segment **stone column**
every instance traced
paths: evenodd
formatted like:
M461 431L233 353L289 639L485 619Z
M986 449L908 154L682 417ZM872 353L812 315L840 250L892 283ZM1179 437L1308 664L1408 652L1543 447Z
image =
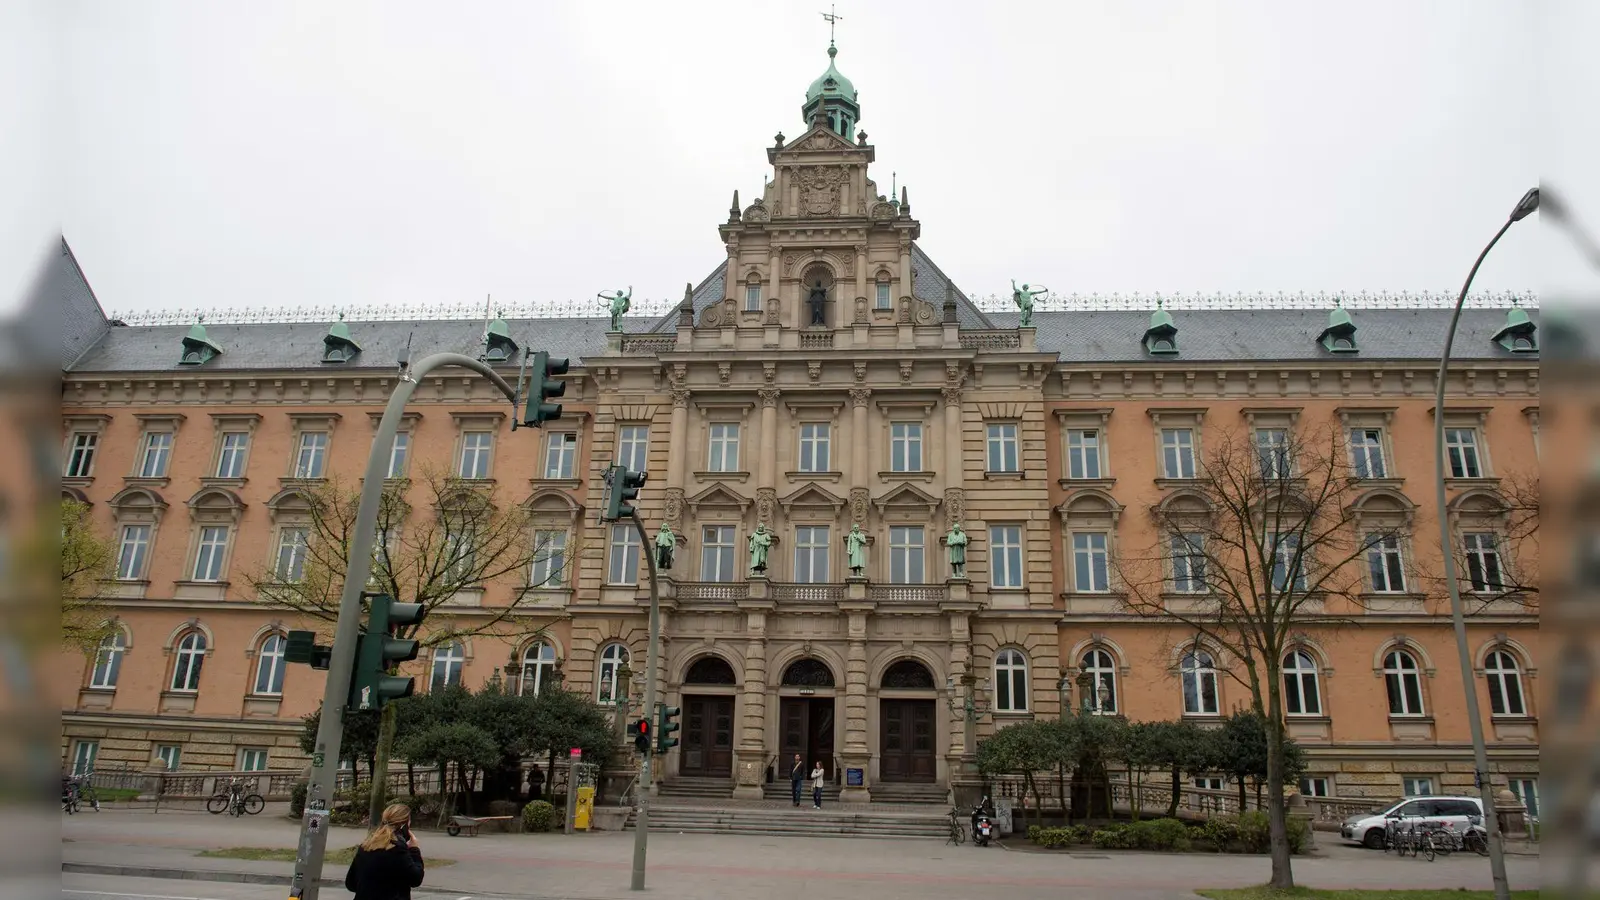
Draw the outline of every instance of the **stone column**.
M769 528L775 530L777 455L777 406L781 392L774 388L764 388L758 391L762 407L761 411L757 481L757 512L758 522L765 522Z
M682 535L682 513L685 502L685 475L690 443L688 436L688 407L691 395L689 390L679 387L672 390L673 406L671 416L669 454L666 478L665 505L665 519L675 534Z
M964 517L964 477L962 443L962 391L959 385L948 385L942 391L945 430L944 439L945 504L948 523L962 521Z
M733 797L737 799L761 799L767 756L764 740L766 718L767 668L765 631L770 602L742 603L747 619L743 683L735 760Z
M771 300L779 298L780 282L780 258L778 250L774 249L769 252L769 273L768 296Z
M870 447L872 442L869 435L868 406L871 396L871 389L866 387L854 387L849 392L852 405L850 503L852 523L866 527L870 496Z
M866 298L869 306L874 302L874 298L868 297L867 292L868 279L867 266L867 248L864 243L855 245L856 293L857 298Z
M897 276L897 304L899 297L913 296L914 287L911 263L910 238L907 233L901 233L900 245L899 266Z
M738 276L738 245L737 238L733 238L726 243L727 257L725 280L725 300L733 300L738 303L736 292L742 281Z
M870 770L871 752L868 741L867 656L867 626L870 603L841 610L848 615L848 651L845 676L845 739L840 762L843 770L860 769L863 775L861 787L850 787L847 782L841 787L841 800L845 802L866 802L870 800L870 786L865 778Z

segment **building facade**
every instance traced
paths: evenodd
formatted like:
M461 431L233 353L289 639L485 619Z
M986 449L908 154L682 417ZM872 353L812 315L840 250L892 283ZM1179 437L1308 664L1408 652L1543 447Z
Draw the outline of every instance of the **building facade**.
M1239 664L1170 620L1133 614L1117 581L1117 552L1158 540L1146 511L1194 489L1207 442L1223 431L1332 429L1358 458L1370 515L1400 519L1417 538L1393 549L1412 573L1439 563L1431 535L1440 512L1468 525L1479 566L1525 566L1496 535L1503 481L1537 474L1539 451L1537 324L1520 308L1468 309L1458 336L1446 410L1454 455L1449 510L1432 508L1433 371L1448 310L1394 303L1126 309L1106 304L1020 314L980 308L923 251L907 193L881 194L856 90L832 62L828 69L806 93L803 135L767 147L771 176L747 206L737 196L719 230L726 258L667 315L611 331L605 319L414 321L108 326L64 371L64 493L84 501L117 548L117 577L106 586L119 628L97 659L63 659L63 750L65 765L298 768L300 719L320 700L321 673L282 664L283 632L303 624L252 595L246 574L292 562L305 480L360 478L402 346L478 354L513 376L523 344L573 356L563 417L541 430L513 429L507 403L482 379L457 371L427 377L390 457L396 477L417 466L491 484L499 501L525 504L540 542L561 542L566 573L501 579L447 613L467 620L512 603L541 639L510 643L481 638L439 646L415 670L427 684L506 678L521 691L560 685L610 701L623 663L642 672L647 648L646 552L629 527L597 522L605 469L616 462L649 473L639 506L652 531L664 522L676 536L675 560L660 578L664 642L657 673L668 703L684 709L682 742L663 763L666 779L727 779L735 797L756 794L776 759L820 760L860 799L947 790L975 740L1005 724L1074 710L1211 722L1250 702L1228 671ZM1370 584L1371 604L1307 615L1294 650L1292 729L1313 760L1307 790L1349 797L1469 787L1471 758L1446 600L1421 576ZM1537 778L1537 610L1523 601L1485 602L1468 625L1499 779ZM763 570L752 570L751 535L771 535ZM960 526L966 565L953 568L948 537Z

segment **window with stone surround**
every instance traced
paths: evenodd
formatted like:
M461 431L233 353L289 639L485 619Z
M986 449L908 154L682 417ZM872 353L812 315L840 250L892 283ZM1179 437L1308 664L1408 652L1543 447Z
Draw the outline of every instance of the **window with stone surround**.
M308 552L309 528L295 526L280 528L274 571L277 578L284 583L297 583L302 580Z
M753 273L745 285L745 298L744 311L753 313L762 311L762 287L758 277Z
M1295 477L1297 465L1295 458L1295 431L1302 409L1298 407L1267 406L1263 407L1246 407L1241 412L1246 421L1255 453L1257 475L1265 481L1276 482Z
M245 504L232 491L221 488L203 488L188 502L191 525L190 542L185 583L201 593L179 598L187 599L224 599L219 589L228 585L234 539Z
M531 564L529 585L536 588L559 588L565 584L567 529L539 529L534 532L534 542L535 554Z
M1434 777L1428 776L1407 775L1402 777L1402 795L1407 797L1418 796L1426 796L1434 794Z
M127 648L127 639L122 629L118 627L101 641L95 656L89 686L94 689L113 690L117 687L123 658Z
M613 585L633 585L638 583L638 571L640 563L640 544L633 525L617 523L611 526L609 544L609 562L607 583Z
M466 658L463 645L458 641L451 641L435 647L432 654L429 692L439 692L448 687L461 685L464 665Z
M1166 428L1161 430L1161 439L1163 470L1163 477L1177 479L1191 479L1196 477L1196 462L1194 430L1187 428Z
M246 466L250 434L243 432L225 432L220 439L216 477L227 479L243 479Z
M986 425L986 471L990 473L1015 473L1020 472L1019 424L1015 422L991 422Z
M457 471L458 477L465 479L488 479L491 469L491 456L494 436L492 432L474 430L462 432L461 441L461 449Z
M1027 659L1019 649L1003 648L996 654L994 663L995 711L1002 713L1026 713L1029 708L1029 684Z
M1183 711L1185 715L1202 716L1218 715L1220 711L1218 674L1212 654L1197 645L1183 655L1180 666L1183 700Z
M795 531L795 550L793 579L795 583L825 583L829 581L830 543L831 528L823 526L796 526Z
M1205 534L1198 532L1183 532L1169 535L1169 562L1171 574L1171 590L1175 593L1204 594L1210 591L1207 570L1207 558L1205 554Z
M328 433L320 431L306 431L299 434L298 450L294 467L294 477L301 479L318 479L325 476L329 439Z
M75 743L73 752L72 775L77 776L88 775L94 771L100 742L91 740L79 740Z
M806 473L822 473L831 471L831 425L825 422L804 422L799 425L798 471Z
M1149 408L1147 412L1154 428L1158 477L1167 480L1192 480L1200 477L1202 451L1201 430L1206 410L1199 408Z
M618 427L615 463L623 466L634 472L648 472L648 456L649 426L641 424L625 424Z
M887 271L879 271L875 280L875 310L891 310L893 306L891 293L892 287L890 276Z
M198 630L189 630L177 641L174 648L174 660L170 688L173 692L193 693L198 691L204 661L208 648L208 644L205 634Z
M889 581L893 584L923 584L926 579L925 527L919 526L904 526L897 525L889 527Z
M1444 413L1444 431L1446 458L1446 476L1451 479L1483 479L1493 477L1493 469L1484 431L1489 410L1481 407L1447 407ZM1437 416L1437 408L1433 412Z
M154 747L153 760L163 769L170 771L177 771L181 763L182 754L180 745L168 744L159 744Z
M537 696L541 690L553 677L557 660L556 648L547 641L537 641L527 646L522 655L522 667L519 674L518 694L522 696Z
M702 526L700 580L708 582L733 582L736 578L738 569L737 562L736 527L731 525L708 525Z
M195 559L191 580L198 582L219 582L223 579L231 529L224 525L210 525L199 528Z
M137 477L154 479L167 477L175 434L168 431L149 431L142 436L139 460L137 467Z
M1118 710L1117 669L1111 652L1101 647L1092 647L1083 654L1080 669L1089 676L1089 696L1079 698L1080 707L1086 707L1090 713L1098 715L1116 715Z
M1101 593L1109 591L1109 539L1107 533L1100 531L1074 531L1071 536L1074 590L1080 593Z
M147 574L154 526L150 524L127 524L122 526L119 544L116 579L126 581L142 580Z
M902 422L890 423L890 471L895 472L923 472L923 425L919 422Z
M1516 657L1507 649L1497 649L1489 653L1485 661L1484 671L1492 715L1496 716L1519 717L1527 715L1523 689L1521 668Z
M68 418L66 422L67 433L65 442L62 475L65 483L86 483L93 478L95 463L103 433L110 421L110 416L83 416Z
M1289 653L1284 659L1282 672L1284 693L1284 706L1287 716L1320 716L1322 712L1319 672L1315 659L1306 650L1298 649Z
M239 413L211 413L214 431L214 443L212 463L209 475L232 486L244 483L248 473L253 434L262 418L259 414Z
M1396 649L1387 653L1383 660L1383 672L1388 700L1389 715L1394 716L1424 716L1421 673L1414 656L1409 651Z
M707 472L730 473L739 471L740 425L735 422L711 422L708 427Z
M284 683L286 639L282 634L274 633L268 635L260 642L257 653L253 693L258 696L282 696Z
M1101 453L1101 431L1097 428L1072 428L1067 430L1067 477L1074 480L1091 479L1098 479L1102 478Z
M1466 560L1467 579L1473 592L1484 593L1496 593L1504 589L1505 583L1501 570L1502 560L1499 551L1499 536L1492 532L1467 532L1462 537Z
M614 705L620 698L620 683L619 670L629 663L630 655L627 647L620 643L613 642L606 645L598 656L598 664L596 672L596 701L605 705Z
M991 587L999 589L1021 589L1024 585L1024 572L1023 527L1018 524L996 524L989 527L989 564L991 580Z
M388 460L385 471L385 477L389 479L402 478L406 475L409 456L411 434L404 432L397 432L392 441Z
M142 597L142 584L147 584L160 524L168 504L154 491L143 487L128 487L117 493L109 502L118 543L116 580L129 583L111 588L120 597Z
M246 747L238 750L237 764L238 770L249 772L266 771L268 767L270 752L268 748L254 747Z
M1394 534L1382 535L1369 535L1366 540L1368 572L1370 588L1374 593L1404 593L1407 589L1404 562L1400 538Z
M558 431L547 434L546 447L543 475L544 479L569 480L575 477L578 438L576 432L563 432Z

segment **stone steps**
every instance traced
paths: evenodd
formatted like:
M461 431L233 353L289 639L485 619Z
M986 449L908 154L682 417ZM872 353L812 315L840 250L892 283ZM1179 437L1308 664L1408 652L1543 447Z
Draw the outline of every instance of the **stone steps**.
M948 807L949 801L949 792L947 788L932 784L881 782L871 787L871 795L874 802L938 805Z
M947 818L940 816L911 813L879 813L829 810L825 803L823 810L789 808L776 810L653 805L651 809L651 830L665 832L778 836L902 838L915 839L944 839L948 831ZM635 817L630 815L627 828L633 827Z
M776 782L763 785L763 799L770 801L792 801L791 787L789 782L785 781L781 783ZM824 785L823 792L824 803L835 803L839 801L841 788L835 784ZM811 788L808 784L802 786L802 802L809 805L812 794Z
M659 787L658 795L662 797L685 797L715 799L730 799L733 789L732 779L692 778L680 778L662 783Z

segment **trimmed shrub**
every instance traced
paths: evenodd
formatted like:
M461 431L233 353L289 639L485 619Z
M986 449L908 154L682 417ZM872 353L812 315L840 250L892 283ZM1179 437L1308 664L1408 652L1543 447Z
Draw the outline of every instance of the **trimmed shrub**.
M1187 827L1177 819L1163 818L1135 822L1128 826L1133 845L1138 849L1164 851L1185 851L1191 848Z
M1031 826L1028 831L1028 837L1031 842L1039 846L1049 849L1062 849L1070 846L1075 843L1078 836L1075 828Z
M539 833L548 832L554 827L557 821L557 816L555 808L551 803L540 800L531 802L522 808L521 817L524 832Z
M1117 824L1093 831L1091 841L1096 848L1103 849L1133 849L1134 845L1132 827L1128 824Z
M299 819L303 816L305 807L308 789L308 781L299 781L294 784L291 789L290 807L289 814L291 818Z

